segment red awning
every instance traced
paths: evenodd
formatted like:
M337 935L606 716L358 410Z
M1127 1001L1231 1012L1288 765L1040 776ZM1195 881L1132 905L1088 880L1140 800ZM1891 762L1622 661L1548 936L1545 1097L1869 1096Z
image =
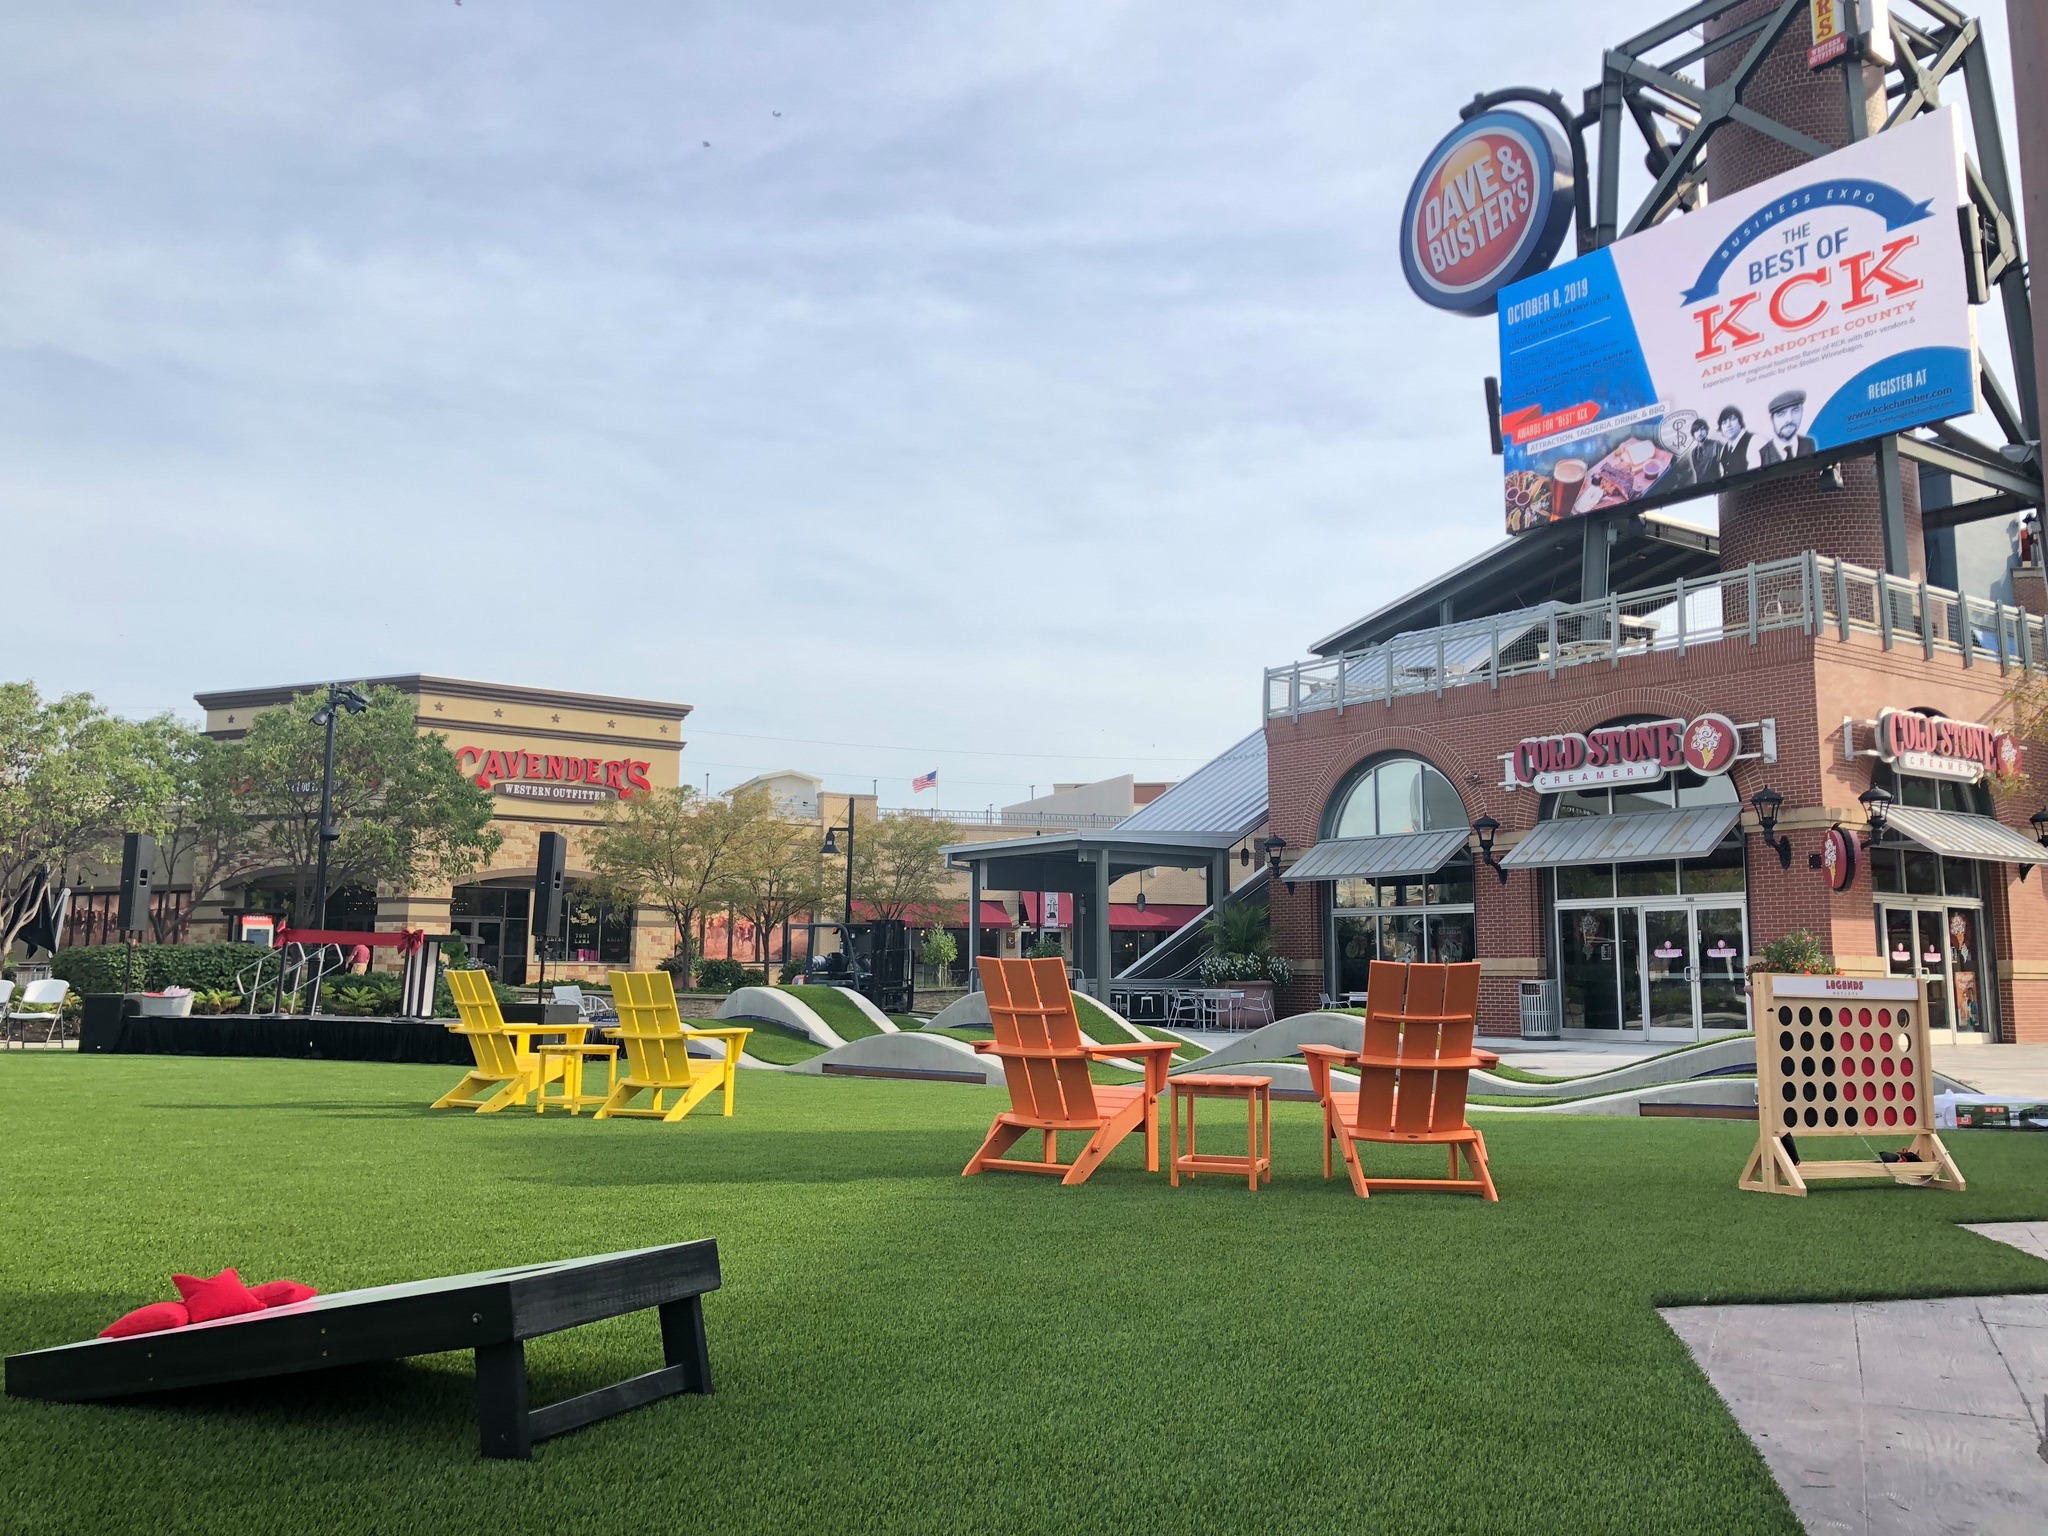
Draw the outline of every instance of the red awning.
M1112 904L1110 910L1110 927L1112 931L1138 931L1175 932L1200 915L1205 908L1190 904L1149 904L1142 913L1133 904Z
M938 903L917 909L906 916L914 927L966 927L968 920L968 903L963 900ZM1012 927L1012 919L1001 901L983 899L980 910L980 923L983 929ZM873 920L877 913L872 904L856 901L852 907L856 922Z
M360 945L371 948L394 947L409 955L424 941L424 930L410 930L371 932L285 928L278 933L277 941L280 946L296 944L313 946L334 945L349 947Z

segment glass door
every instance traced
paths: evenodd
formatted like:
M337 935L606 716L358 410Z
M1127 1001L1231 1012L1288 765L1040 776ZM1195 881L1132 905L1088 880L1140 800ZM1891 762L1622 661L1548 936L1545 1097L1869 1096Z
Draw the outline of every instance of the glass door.
M1746 989L1746 947L1744 909L1736 906L1694 908L1699 1027L1704 1031L1743 1031L1751 1027Z
M1691 912L1685 907L1662 908L1646 907L1641 910L1643 962L1646 980L1647 1039L1692 1041L1697 1031Z
M1749 1027L1744 968L1747 957L1742 906L1702 906L1689 903L1681 906L1640 908L1647 1039L1690 1043L1707 1031L1740 1031Z
M1983 992L1982 910L1974 906L1948 906L1937 904L1881 907L1879 914L1889 974L1926 981L1928 990L1930 1027L1955 1042L1983 1039L1988 1029L1988 1004Z
M1984 1039L1988 1032L1988 1008L1983 994L1982 961L1979 928L1982 914L1980 909L1968 907L1951 907L1944 913L1946 929L1946 953L1954 1030L1960 1039Z

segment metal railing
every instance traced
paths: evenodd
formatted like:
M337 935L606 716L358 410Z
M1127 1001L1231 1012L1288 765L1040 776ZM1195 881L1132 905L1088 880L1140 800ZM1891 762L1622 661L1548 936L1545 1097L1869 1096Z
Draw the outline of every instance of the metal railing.
M950 821L964 825L1014 826L1073 830L1112 827L1123 821L1124 817L1107 813L1006 812L993 808L971 811L907 807L882 810L881 815Z
M1960 656L1964 666L1996 665L2003 674L2018 668L2029 675L2048 662L2048 622L2013 605L1965 595L1811 553L1577 604L1561 604L1405 634L1368 649L1266 669L1262 707L1267 720L1373 704L1390 705L1395 698L1481 685L1497 687L1502 679L1601 664L1617 669L1631 657L1737 643L1756 644L1765 633L1789 629L1847 640L1852 633L1876 635L1886 650L1903 647Z
M345 967L347 957L341 946L334 944L317 945L289 944L265 952L237 974L236 987L246 1000L246 1015L258 1017L258 1006L265 988L272 992L267 1018L286 1017L286 1001L310 994L307 989L322 980L333 967ZM276 971L268 979L264 973L274 965Z

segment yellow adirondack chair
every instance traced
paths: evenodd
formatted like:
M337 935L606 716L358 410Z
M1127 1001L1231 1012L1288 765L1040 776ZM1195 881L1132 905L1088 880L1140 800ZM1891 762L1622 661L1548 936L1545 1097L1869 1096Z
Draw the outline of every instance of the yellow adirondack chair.
M563 1075L562 1059L545 1060L519 1048L519 1041L507 1028L486 971L452 970L446 973L461 1021L452 1031L468 1039L477 1065L453 1089L434 1103L431 1108L464 1107L486 1114L524 1103L547 1081Z
M620 1019L618 1036L627 1057L626 1071L594 1118L641 1117L676 1122L717 1089L723 1088L723 1115L732 1116L738 1059L744 1040L752 1031L746 1028L690 1029L682 1024L670 975L662 970L647 973L611 972L614 1002ZM717 1041L724 1046L723 1060L689 1055L691 1041ZM669 1092L679 1095L671 1107L663 1107L663 1096ZM647 1106L631 1107L641 1093L650 1096Z

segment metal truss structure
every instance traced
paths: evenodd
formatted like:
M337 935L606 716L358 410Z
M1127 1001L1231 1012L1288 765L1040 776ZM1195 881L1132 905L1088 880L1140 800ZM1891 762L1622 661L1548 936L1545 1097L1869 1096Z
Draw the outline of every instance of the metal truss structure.
M1850 26L1851 46L1840 61L1823 66L1841 78L1847 136L1851 142L1888 130L1943 105L1942 89L1960 76L1975 142L1966 162L1969 202L1961 212L1961 240L1973 302L2001 305L2014 373L2010 386L1980 357L1980 391L2006 442L1989 444L1949 423L1880 439L1874 444L1888 569L1901 576L1908 570L1900 465L1902 459L1976 483L1990 494L1922 513L1925 528L1998 517L2043 504L2040 420L2028 279L1981 25L1943 0L1892 0L1889 28L1894 62L1884 66L1883 121L1875 121L1860 26ZM1556 92L1518 88L1484 93L1462 110L1465 117L1511 102L1538 107L1555 117L1567 136L1573 164L1577 250L1580 256L1701 204L1707 194L1705 150L1716 132L1734 123L1815 158L1832 149L1751 105L1745 97L1767 55L1809 12L1807 0L1781 0L1769 12L1700 40L1747 0L1701 0L1605 53L1600 84L1587 90L1575 115ZM1624 220L1619 185L1632 123L1654 186ZM1732 62L1723 80L1705 87L1682 73L1719 55ZM1833 454L1835 461L1865 456L1868 446ZM1596 134L1597 169L1586 142Z

